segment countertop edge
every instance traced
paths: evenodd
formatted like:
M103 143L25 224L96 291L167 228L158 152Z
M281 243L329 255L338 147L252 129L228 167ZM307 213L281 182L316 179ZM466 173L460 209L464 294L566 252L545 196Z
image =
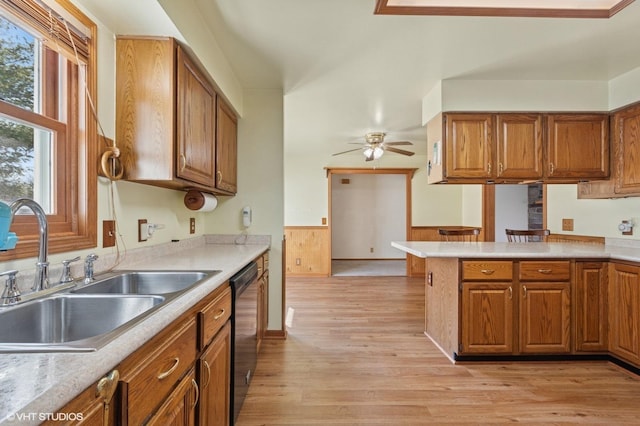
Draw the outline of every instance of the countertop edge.
M223 284L246 264L270 249L269 244L254 244L238 245L209 243L201 247L191 248L169 255L162 256L152 261L144 261L127 265L118 269L129 270L133 269L146 270L157 269L174 270L197 269L218 270L222 271L178 297L105 346L94 352L74 353L22 353L0 354L0 424L38 425L42 419L38 415L49 413L54 413L94 383L177 318ZM47 377L51 384L32 383L38 377L29 377L28 372L20 371L20 363L44 370L53 377ZM12 380L14 388L37 387L28 394L23 390L10 389ZM75 366L61 371L47 372L47 368L52 370L66 366ZM210 265L195 267L205 261L211 255ZM213 258L215 254L222 254L223 260ZM26 415L21 421L16 415ZM38 375L31 370L32 376Z

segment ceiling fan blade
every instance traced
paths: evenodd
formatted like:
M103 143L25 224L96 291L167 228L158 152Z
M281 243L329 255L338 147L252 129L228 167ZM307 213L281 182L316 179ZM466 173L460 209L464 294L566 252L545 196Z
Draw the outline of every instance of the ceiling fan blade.
M412 152L396 148L390 147L389 147L384 148L388 151L404 155L410 156L414 155L414 152Z
M384 145L390 146L407 145L413 145L413 143L409 141L395 141L391 142L384 142Z
M357 149L353 149L336 153L332 154L332 156L334 156L347 153L356 151L360 151L362 148L355 148Z

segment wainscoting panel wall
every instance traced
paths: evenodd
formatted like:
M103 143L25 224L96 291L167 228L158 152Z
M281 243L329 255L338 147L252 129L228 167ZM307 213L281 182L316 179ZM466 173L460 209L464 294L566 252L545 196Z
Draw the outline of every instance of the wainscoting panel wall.
M328 227L324 226L291 226L285 227L286 243L286 272L287 276L295 277L312 276L329 276L330 272L329 245L330 238Z

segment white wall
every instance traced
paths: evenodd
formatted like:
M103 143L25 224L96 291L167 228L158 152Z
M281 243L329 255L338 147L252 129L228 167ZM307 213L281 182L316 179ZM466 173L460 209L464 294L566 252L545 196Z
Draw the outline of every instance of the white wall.
M284 206L283 169L283 124L282 91L277 89L245 90L244 97L244 115L238 122L238 194L234 197L220 197L218 207L213 212L203 213L206 233L237 234L244 232L257 235L270 235L272 242L270 257L269 314L269 328L280 329L282 308L282 250ZM250 206L252 210L252 225L246 230L242 224L241 211L244 206Z
M405 258L403 254L391 246L391 241L406 240L406 175L372 174L333 174L331 207L332 259L376 259ZM347 179L349 183L342 183L342 179Z
M528 229L528 185L495 185L495 242L506 242L507 238L505 233L505 229Z

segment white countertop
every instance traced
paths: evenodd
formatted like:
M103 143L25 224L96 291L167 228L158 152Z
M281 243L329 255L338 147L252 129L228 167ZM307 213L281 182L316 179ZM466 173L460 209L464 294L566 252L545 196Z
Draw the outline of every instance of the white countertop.
M636 248L594 244L570 243L505 243L483 242L435 242L413 241L395 241L390 244L398 249L421 258L443 257L448 258L564 258L587 259L608 259L640 262L640 249Z
M206 244L194 247L134 263L125 264L118 269L161 270L220 270L221 272L170 302L146 318L134 327L97 351L86 353L30 353L0 354L0 424L36 425L41 423L41 415L53 413L112 369L144 343L226 281L248 263L269 249L269 244ZM20 414L23 420L19 421L16 414Z

